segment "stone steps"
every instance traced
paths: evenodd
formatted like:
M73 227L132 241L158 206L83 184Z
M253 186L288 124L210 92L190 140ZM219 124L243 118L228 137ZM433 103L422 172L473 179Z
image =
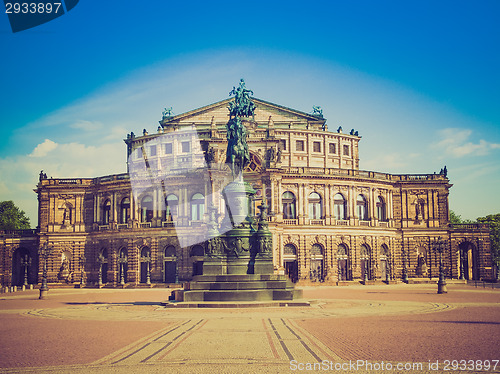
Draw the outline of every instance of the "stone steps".
M293 283L284 275L266 274L248 274L240 275L203 275L195 276L191 282L185 284L185 289L182 296L182 301L187 302L200 302L261 301L292 300L302 297L302 291L294 289Z

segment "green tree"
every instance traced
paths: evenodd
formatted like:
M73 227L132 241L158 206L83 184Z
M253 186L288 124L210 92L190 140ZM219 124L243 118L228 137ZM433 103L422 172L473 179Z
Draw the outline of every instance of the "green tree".
M495 214L493 215L489 215L485 217L480 217L476 220L481 223L485 223L489 224L490 230L490 239L492 256L494 261L500 266L500 214Z
M0 230L13 230L30 229L30 225L29 218L25 214L25 212L21 210L15 205L13 201L2 201L0 204Z
M475 223L475 222L469 219L462 219L462 217L454 212L455 211L450 210L450 218L449 223L454 224L466 224Z

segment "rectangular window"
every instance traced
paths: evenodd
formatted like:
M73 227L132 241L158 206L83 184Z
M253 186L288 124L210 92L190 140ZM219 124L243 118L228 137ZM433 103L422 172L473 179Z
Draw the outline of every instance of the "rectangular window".
M296 151L304 151L304 141L302 140L297 140L296 143Z
M183 153L187 153L190 152L190 142L182 142L181 144L181 148Z
M154 146L150 146L149 149L149 155L152 156L156 156L156 145L152 145Z
M313 152L321 152L321 143L319 142L313 142Z
M281 150L286 151L287 147L286 149L286 144L287 144L286 140L280 140L280 142Z
M137 159L141 159L143 158L142 149L143 148L137 148L136 151L136 157Z
M172 154L172 143L168 143L166 144L165 145L165 154Z
M343 148L343 152L345 156L349 156L349 145L344 145Z
M329 153L334 154L336 153L336 144L332 143L329 143Z

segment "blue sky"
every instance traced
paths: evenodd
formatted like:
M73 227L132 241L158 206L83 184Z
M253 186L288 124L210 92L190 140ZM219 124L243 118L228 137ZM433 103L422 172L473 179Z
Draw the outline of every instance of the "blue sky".
M221 2L176 2L164 1L82 0L72 11L48 23L16 34L11 32L6 13L0 16L1 75L0 128L0 200L12 199L31 216L32 225L36 227L36 196L33 192L41 168L52 177L90 177L126 171L126 150L122 140L130 131L155 130L163 108L172 106L176 114L226 98L231 88L243 77L256 97L307 112L315 105L321 105L331 131L341 125L348 130L355 128L363 136L360 146L361 169L397 173L432 173L447 165L451 182L450 207L466 219L500 212L500 199L497 192L500 182L500 1L403 1Z

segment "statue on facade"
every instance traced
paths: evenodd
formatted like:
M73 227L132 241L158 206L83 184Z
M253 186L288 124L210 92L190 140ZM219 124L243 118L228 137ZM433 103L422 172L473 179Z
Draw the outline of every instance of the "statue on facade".
M440 175L444 175L442 176L447 177L447 168L446 166L440 170Z
M164 108L164 110L162 112L162 118L164 119L170 117L174 116L173 115L172 107L168 107L170 108Z
M39 181L41 181L45 179L47 179L47 177L46 173L42 172L44 171L42 169L39 175Z
M247 143L246 142L247 131L241 120L242 117L253 117L256 106L250 99L250 95L253 95L253 91L246 89L245 84L242 78L238 88L233 87L233 89L229 94L235 96L234 101L229 103L230 119L227 125L227 138L228 142L226 154L226 163L230 165L231 170L234 177L243 171L244 167L250 162L250 157Z
M315 116L317 116L323 118L323 112L320 106L313 106L313 110L312 114Z

